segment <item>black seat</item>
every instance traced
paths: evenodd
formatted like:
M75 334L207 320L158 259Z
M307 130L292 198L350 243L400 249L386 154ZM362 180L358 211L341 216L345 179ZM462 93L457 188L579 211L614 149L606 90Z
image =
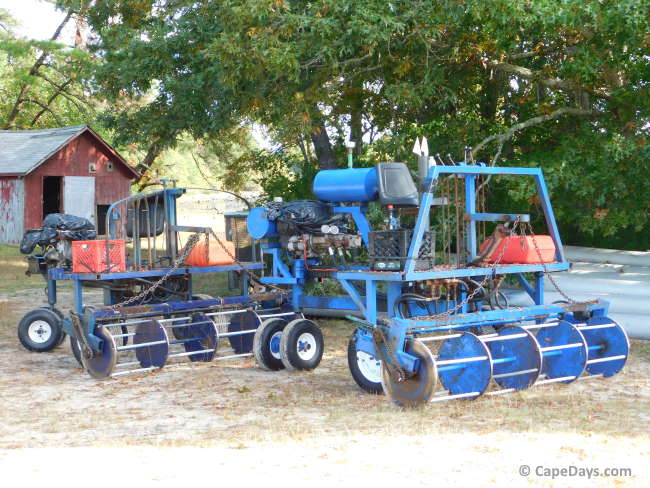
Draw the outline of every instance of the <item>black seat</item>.
M408 206L416 206L419 204L418 191L410 172L405 163L386 162L377 164L379 198L381 203L385 205L392 205L397 207Z

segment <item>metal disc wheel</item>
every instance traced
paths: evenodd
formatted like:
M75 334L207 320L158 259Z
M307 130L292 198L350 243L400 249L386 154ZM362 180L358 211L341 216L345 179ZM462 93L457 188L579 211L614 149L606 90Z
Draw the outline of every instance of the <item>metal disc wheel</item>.
M419 359L419 366L417 371L410 377L401 381L397 381L390 373L388 368L382 363L381 371L382 383L384 390L391 400L398 406L406 408L413 408L421 406L427 403L432 399L437 383L437 373L434 359L430 350L420 341L413 339L407 339L405 346L405 352Z
M116 366L117 356L116 346L113 338L106 328L100 327L95 330L94 335L102 339L102 346L100 351L96 351L92 358L85 358L82 353L81 358L85 369L93 378L100 379L104 379L110 376Z
M253 311L247 311L234 316L228 325L228 333L257 329L261 322L260 317ZM249 333L245 334L228 336L229 341L236 355L237 354L252 353L253 345L253 333Z
M18 337L22 345L28 350L36 352L44 352L52 350L60 343L61 337L64 334L62 321L58 315L52 310L44 308L40 308L29 312L21 319L17 329Z
M381 360L378 358L366 352L357 349L357 332L355 332L349 340L347 353L348 365L352 376L358 386L367 392L373 394L383 394L383 387L381 381Z
M84 367L81 358L81 352L79 342L77 338L73 335L70 335L70 345L73 355L75 359L82 368Z
M287 321L281 318L272 318L263 321L254 334L253 351L255 357L259 365L264 369L272 371L280 370L286 368L281 358L280 347L283 331L287 325Z
M289 370L313 370L318 366L322 358L324 347L322 332L317 324L307 319L296 319L288 324L281 335L280 350L281 359L285 367Z

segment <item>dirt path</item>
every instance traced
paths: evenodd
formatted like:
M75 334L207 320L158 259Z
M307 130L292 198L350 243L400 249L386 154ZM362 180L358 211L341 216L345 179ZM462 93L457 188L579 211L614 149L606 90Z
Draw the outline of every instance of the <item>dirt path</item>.
M355 386L346 367L345 348L351 329L342 322L323 323L327 350L320 367L311 373L263 372L248 361L187 365L167 368L157 373L99 382L80 371L66 343L49 354L28 353L19 345L14 329L22 313L40 304L41 289L0 296L0 470L6 479L27 475L31 484L63 481L72 486L87 485L100 475L100 486L122 484L126 478L131 486L153 479L166 484L184 482L217 483L227 473L261 483L290 478L285 484L380 483L405 482L427 486L533 483L540 486L553 485L549 476L520 477L518 471L520 464L549 467L631 468L634 477L562 478L562 486L646 486L650 456L650 345L635 342L628 368L615 378L535 388L518 394L432 405L417 411L400 411L388 403L385 397L365 395ZM111 468L104 473L97 460L110 460ZM69 474L75 460L75 477Z

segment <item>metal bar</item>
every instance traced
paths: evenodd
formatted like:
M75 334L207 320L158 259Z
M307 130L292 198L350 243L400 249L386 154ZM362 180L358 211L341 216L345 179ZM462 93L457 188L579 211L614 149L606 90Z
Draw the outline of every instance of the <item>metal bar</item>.
M251 329L249 330L245 330L241 331L231 332L220 334L219 335L220 339L222 337L236 336L238 335L251 334L255 333L257 329Z
M117 338L130 337L134 336L137 334L134 332L132 333L127 333L112 335L113 338Z
M567 349L581 347L583 346L583 343L571 343L571 344L543 347L539 349L543 352L552 351Z
M177 353L168 356L168 360L170 358L181 357L185 357L194 355L198 354L209 353L215 351L215 349L206 349L202 350L189 352Z
M509 393L517 391L516 389L512 388L507 388L509 389L497 390L485 393L485 395L495 396L498 395Z
M268 318L279 317L295 315L295 313L293 312L286 312L288 313L269 314L261 314L260 312L260 318Z
M549 379L538 381L532 385L530 386L535 386L553 383L571 380L576 378L576 376L564 376L566 377L562 377Z
M628 356L625 355L617 355L619 356L614 356L589 360L588 359L587 364L593 364L617 360L624 359Z
M103 328L104 327L106 328L113 327L119 327L132 325L136 325L142 323L150 322L150 320L139 320L137 321L132 321L119 323L107 324L101 324Z
M240 313L246 312L245 308L241 310L226 311L220 312L213 312L207 313L204 315L209 316L226 315Z
M559 322L552 322L554 323L534 324L520 326L521 328L526 330L542 328L549 327L553 327L559 325Z
M109 376L114 377L115 377L128 374L142 372L151 371L157 369L161 369L155 366L151 367L134 369L115 373L113 373Z
M520 375L537 372L539 370L535 368L532 368L532 369L516 371L517 372L504 373L491 376L493 377L491 378L496 379L508 377Z
M431 403L438 402L446 401L454 399L465 398L480 396L481 392L471 392L469 393L465 393L452 395L444 396L437 397L430 400Z
M227 356L215 358L215 360L223 360L236 358L245 357L250 357L254 355L251 353L244 353L242 354L238 354Z
M448 339L457 338L462 336L462 334L452 334L450 335L432 336L430 337L418 338L419 341L424 342L431 342L440 340L444 340Z
M479 338L482 342L490 342L502 340L509 340L523 338L528 337L528 334L522 333L518 334L504 335L499 335L492 337L482 338L480 335Z
M603 378L604 376L604 374L600 373L602 374L597 374L581 376L576 379L577 381L593 379L598 378Z
M167 344L168 342L164 340L160 340L162 341L156 341L145 343L130 345L117 347L116 350L118 351L129 350L147 347L163 344Z
M132 362L127 362L118 364L117 363L115 367L123 367L139 365L142 364L138 361L134 361Z
M581 331L584 330L590 330L601 329L605 328L618 327L618 324L614 323L609 323L611 324L606 324L591 326L587 326L589 325L578 327Z
M436 366L441 366L455 364L475 362L487 360L489 359L488 356L480 356L476 357L464 358L454 359L450 360L436 361Z

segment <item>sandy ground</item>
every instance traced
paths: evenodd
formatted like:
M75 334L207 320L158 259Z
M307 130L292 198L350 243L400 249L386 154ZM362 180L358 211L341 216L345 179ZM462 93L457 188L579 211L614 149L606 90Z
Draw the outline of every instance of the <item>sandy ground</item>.
M264 372L249 361L176 366L155 373L105 381L93 380L79 369L66 343L50 353L36 354L23 350L14 333L19 316L42 302L42 289L0 295L0 471L4 486L48 484L57 486L176 485L188 482L215 484L231 481L242 484L326 485L368 482L381 486L397 483L431 486L533 485L538 486L647 486L650 473L650 344L634 343L631 359L624 372L614 378L540 387L511 395L430 405L419 411L402 411L392 406L385 397L366 395L356 387L347 369L344 346L352 330L342 322L325 323L326 352L320 367L311 373ZM633 475L603 476L605 468L630 468ZM553 477L553 469L584 470L572 476ZM587 469L599 468L601 476L589 478ZM531 475L520 476L521 465L530 466Z

